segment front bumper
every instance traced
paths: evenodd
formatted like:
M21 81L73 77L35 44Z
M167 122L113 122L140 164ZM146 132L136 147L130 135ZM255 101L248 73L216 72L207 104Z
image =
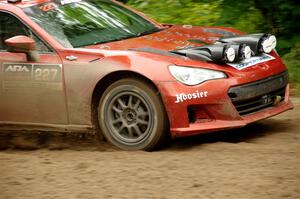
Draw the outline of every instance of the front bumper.
M162 82L159 84L159 88L162 95L169 118L170 125L170 129L172 137L181 137L216 131L242 127L250 123L274 116L288 110L293 109L293 105L289 99L289 86L285 77L286 72L281 75L277 75L267 80L266 79L259 81L245 84L246 88L250 86L258 89L254 95L253 92L246 93L242 91L245 90L244 85L240 86L238 81L234 78L215 80L209 81L197 86L186 86L176 82ZM262 108L249 112L241 112L235 103L237 99L241 101L245 100L249 105L249 100L259 99L263 100L265 104ZM241 93L249 98L245 99L241 99L237 96L234 100L230 95L232 91L237 87L243 87ZM282 101L277 101L276 104L264 99L264 96L277 95L279 89ZM277 84L274 84L278 77L281 83Z

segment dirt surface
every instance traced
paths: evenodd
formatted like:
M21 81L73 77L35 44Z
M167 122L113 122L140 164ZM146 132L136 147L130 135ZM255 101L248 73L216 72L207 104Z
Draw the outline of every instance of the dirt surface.
M170 146L160 151L150 153L146 152L127 152L118 150L104 143L100 146L91 136L73 135L34 133L19 134L11 133L1 133L0 146L4 150L0 151L0 199L7 199L52 199L129 198L168 198L241 199L279 199L283 198L300 199L300 98L292 98L296 109L273 118L256 123L240 129L175 140Z

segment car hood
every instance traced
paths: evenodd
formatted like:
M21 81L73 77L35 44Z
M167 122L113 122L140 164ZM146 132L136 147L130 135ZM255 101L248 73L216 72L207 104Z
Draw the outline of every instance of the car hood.
M178 25L166 25L164 29L158 32L134 38L127 39L119 41L89 46L87 48L99 49L118 50L123 50L143 48L151 48L168 51L184 48L190 47L201 46L207 44L212 44L221 37L229 37L239 35L243 33L241 32L230 28L212 27L198 27L187 25L180 26Z
M174 25L169 27L168 27L161 31L147 35L115 42L94 45L85 47L85 50L93 52L97 52L95 49L99 50L107 56L113 58L113 57L122 55L127 56L135 51L145 59L149 59L149 53L152 54L151 60L167 61L165 65L169 63L179 65L204 68L223 71L232 76L240 77L249 81L254 81L273 75L278 74L286 70L286 68L279 57L275 52L269 54L275 59L268 61L260 62L244 69L239 70L226 64L222 64L213 62L207 62L190 59L186 59L186 57L178 55L174 53L170 53L167 51L173 51L177 49L200 46L207 44L213 44L222 37L231 37L244 34L244 33L231 28L215 27L202 27L184 26ZM138 61L135 52L132 58L130 58L131 64ZM163 58L168 55L168 60ZM158 64L150 64L157 66ZM200 61L201 65L198 65Z

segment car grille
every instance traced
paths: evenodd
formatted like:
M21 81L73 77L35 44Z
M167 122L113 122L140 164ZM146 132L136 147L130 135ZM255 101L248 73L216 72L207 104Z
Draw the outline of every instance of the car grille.
M256 112L269 107L274 106L274 103L284 101L286 84L288 84L288 72L286 72L261 80L251 83L242 85L235 87L230 88L228 94L231 99L233 104L241 116L242 116Z

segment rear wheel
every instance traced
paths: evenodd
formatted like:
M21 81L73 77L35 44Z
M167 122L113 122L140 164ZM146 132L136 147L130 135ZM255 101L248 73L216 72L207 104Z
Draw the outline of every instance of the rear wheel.
M167 117L162 103L160 97L156 95L156 90L143 81L131 78L127 78L118 81L109 86L100 99L98 110L98 119L101 131L108 141L121 149L130 150L153 150L162 144L168 136L167 130L168 124Z

